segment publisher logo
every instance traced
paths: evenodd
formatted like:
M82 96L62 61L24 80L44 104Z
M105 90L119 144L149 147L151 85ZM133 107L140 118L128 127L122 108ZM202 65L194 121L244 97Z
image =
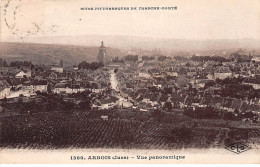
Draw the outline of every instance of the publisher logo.
M239 154L243 152L247 151L251 149L252 148L242 143L232 143L234 144L230 144L224 148L226 149L237 154Z

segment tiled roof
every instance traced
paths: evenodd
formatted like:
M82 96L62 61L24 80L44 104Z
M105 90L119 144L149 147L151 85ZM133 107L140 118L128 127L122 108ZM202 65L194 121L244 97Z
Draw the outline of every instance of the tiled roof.
M55 85L55 88L64 88L69 87L69 84L61 83L59 83Z
M232 73L232 71L228 68L230 67L222 67L224 66L220 67L217 69L216 69L215 73Z
M43 80L34 80L33 83L33 85L47 85L47 81Z
M117 101L118 99L114 97L110 97L112 98L102 99L99 101L103 104L105 104L112 103Z
M126 83L126 88L133 88L133 85L127 82Z
M136 92L137 96L139 94L143 94L144 95L148 89L146 88L141 88L143 89L138 89Z
M4 90L6 88L10 88L10 86L6 80L0 80L0 91Z

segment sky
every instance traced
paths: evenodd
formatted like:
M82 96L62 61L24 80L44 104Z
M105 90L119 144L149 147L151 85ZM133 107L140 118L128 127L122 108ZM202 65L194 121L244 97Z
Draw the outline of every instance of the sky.
M226 39L249 38L260 39L260 0L65 0L1 0L1 41L9 41L34 37L49 36L65 36L88 35L116 35L179 39L195 39L199 40L210 39ZM158 11L96 11L79 10L83 7L133 7L172 7L177 6L177 10L165 11L160 10Z

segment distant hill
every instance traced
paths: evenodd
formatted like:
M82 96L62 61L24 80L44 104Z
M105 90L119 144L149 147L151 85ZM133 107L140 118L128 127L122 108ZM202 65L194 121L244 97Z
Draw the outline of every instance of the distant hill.
M174 39L169 39L145 37L125 36L113 36L91 35L84 35L80 36L49 36L35 37L31 36L24 38L22 42L18 39L10 37L9 42L2 42L2 54L7 61L8 62L16 60L27 60L31 61L35 64L53 64L58 63L62 58L65 65L74 65L84 60L88 62L96 61L98 53L98 45L99 47L102 40L107 48L107 59L114 57L122 57L127 54L126 50L136 51L134 52L138 54L140 50L143 53L159 49L161 53L170 56L188 56L194 54L204 56L214 55L228 57L233 53L244 51L244 54L260 55L260 39L220 39L198 40Z
M216 50L239 49L260 50L260 39L209 39L205 40L185 39L174 39L174 37L169 36L169 38L155 38L149 37L127 36L115 36L93 35L80 35L78 36L52 36L32 37L27 37L23 39L24 42L37 43L57 44L70 45L93 46L99 46L101 41L104 41L105 45L112 48L127 49L125 50L134 49L153 50L157 48L168 53L173 53L182 51L187 52L194 52L203 51ZM20 41L20 39L10 39L10 41L14 42Z
M50 65L59 63L60 59L64 60L64 65L68 66L69 65L74 65L79 63L82 61L92 62L96 61L98 53L98 47L79 46L73 45L65 45L47 44L25 43L2 42L2 52L3 58L7 60L7 62L20 60L23 61L31 61L35 64L45 64ZM115 56L121 57L125 55L119 49L107 48L107 49L107 58L108 60Z

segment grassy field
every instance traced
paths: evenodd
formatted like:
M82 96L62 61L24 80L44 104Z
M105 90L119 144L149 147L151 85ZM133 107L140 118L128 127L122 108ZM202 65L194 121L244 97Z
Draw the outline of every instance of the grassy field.
M238 124L243 124L240 122L235 122L215 120L195 120L186 116L169 113L165 113L156 117L149 112L125 111L118 111L97 111L81 112L63 113L59 112L47 113L40 113L32 115L23 115L1 118L1 132L0 145L3 149L7 147L14 148L39 148L37 149L51 148L55 149L60 148L120 148L161 149L203 148L218 148L223 147L230 142L234 142L239 140L249 142L250 146L255 147L259 147L260 135L260 126L256 125L243 128L236 128ZM250 134L246 137L238 137L234 134L244 133ZM102 120L100 115L108 115L109 120Z

